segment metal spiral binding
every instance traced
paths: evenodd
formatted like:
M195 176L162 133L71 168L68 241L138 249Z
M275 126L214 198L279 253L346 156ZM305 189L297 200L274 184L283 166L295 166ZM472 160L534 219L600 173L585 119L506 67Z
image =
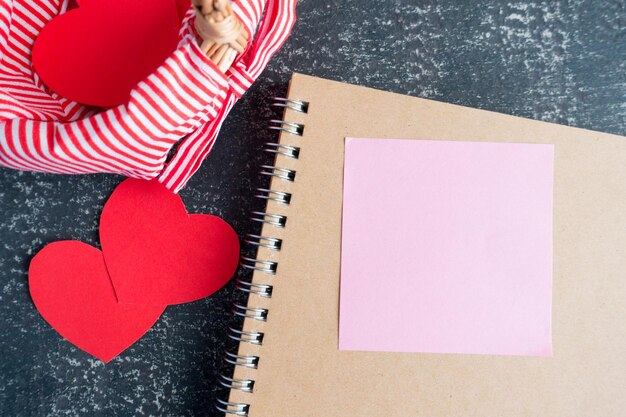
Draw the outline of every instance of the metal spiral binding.
M286 108L294 110L300 112L307 113L309 104L303 101L283 98L275 97L272 106Z
M278 263L273 261L258 259L256 257L242 256L240 262L241 267L252 272L259 272L272 276L276 274ZM271 298L273 293L273 286L268 284L260 284L238 278L235 285L237 290L250 296L256 296L266 298ZM253 248L264 248L274 251L281 251L283 239L255 234L247 234L243 241ZM265 322L269 313L268 309L250 307L234 302L232 306L232 312L235 317ZM240 330L229 326L228 337L238 343L247 343L253 345L263 345L264 332ZM259 175L269 176L288 183L294 183L297 171L272 165L261 165ZM225 352L224 361L230 365L253 369L258 369L260 358L254 355L240 355L236 352ZM266 201L271 201L284 205L290 205L292 201L292 194L287 192L273 190L266 188L257 188L254 196ZM258 211L252 211L250 217L252 221L269 225L279 228L285 228L288 216ZM220 385L231 390L237 390L252 394L255 381L251 379L236 379L222 374L219 380ZM218 399L215 406L217 410L226 414L245 417L249 415L250 405L245 403L235 403ZM300 148L296 146L285 145L278 143L265 143L264 151L270 153L296 159L300 157ZM279 120L271 120L269 128L276 131L281 131L291 135L303 136L305 125ZM304 101L281 98L274 98L273 106L292 110L304 113L308 113L309 103Z
M256 222L266 223L277 227L284 228L286 224L287 218L286 216L262 212L252 211L250 219Z
M296 172L292 170L268 165L261 165L262 169L258 172L262 175L271 176L275 177L291 182L295 181Z
M238 366L242 366L254 369L258 368L259 356L241 356L230 352L226 352L226 356L224 358L225 361L231 364Z
M249 343L257 345L262 345L264 334L260 332L247 332L238 330L231 327L229 328L228 337L231 339L236 341L240 343L242 342Z
M273 250L280 250L282 246L282 239L264 237L259 235L251 234L246 234L246 238L244 240L245 243L256 246L263 247Z
M258 195L256 193L255 197L263 199L275 201L286 205L290 204L292 195L290 193L275 191L267 189L261 188L257 188Z
M263 321L267 321L268 310L263 308L254 308L243 306L237 303L233 303L231 311L233 314L244 318L248 318Z
M217 410L222 412L228 414L239 416L244 416L244 417L248 416L249 408L249 404L236 403L232 403L218 399L216 406L215 406Z
M297 136L302 136L304 131L304 125L296 123L288 122L280 120L271 120L269 128L273 130L283 131Z
M249 380L235 379L231 378L221 375L219 380L220 384L226 388L231 389L235 389L246 392L252 392L254 385L254 380Z
M267 298L271 298L273 289L273 286L269 285L256 284L242 280L243 279L238 279L235 288L240 291L261 296Z
M266 148L264 150L265 152L272 153L279 155L283 155L288 157L297 159L299 158L300 148L294 146L284 145L277 143L269 142L271 143L265 143Z
M270 274L275 275L277 267L277 263L272 261L264 261L242 256L241 258L240 265L241 266L246 269L259 271Z

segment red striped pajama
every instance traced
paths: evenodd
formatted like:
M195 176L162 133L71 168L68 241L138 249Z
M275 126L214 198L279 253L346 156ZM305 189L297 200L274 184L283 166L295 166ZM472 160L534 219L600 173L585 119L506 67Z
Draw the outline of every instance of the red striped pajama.
M288 36L295 21L296 0L242 0L233 4L233 10L251 34L257 33L255 41L224 75L199 49L193 27L193 11L189 13L183 25L179 47L156 71L135 87L127 104L101 111L64 99L46 88L32 68L30 54L35 39L47 22L67 9L68 0L3 0L0 6L0 164L11 168L41 172L69 174L92 173L117 173L137 178L151 179L156 177L171 190L178 192L197 170L212 148L221 126L231 108L260 74ZM183 140L171 161L166 164L166 159L171 147ZM264 20L259 22L265 8Z

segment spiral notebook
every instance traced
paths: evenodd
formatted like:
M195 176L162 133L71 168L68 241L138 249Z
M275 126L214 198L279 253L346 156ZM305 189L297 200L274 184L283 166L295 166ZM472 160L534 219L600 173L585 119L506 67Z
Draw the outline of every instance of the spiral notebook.
M248 235L245 243L256 249L256 256L243 256L241 265L253 272L251 281L239 280L236 287L249 294L247 304L234 304L233 313L245 317L243 328L231 327L229 337L239 342L238 350L227 352L226 361L233 365L234 373L222 376L221 384L230 388L228 396L218 401L217 408L229 415L257 417L334 417L555 416L623 416L626 409L626 330L626 142L625 138L410 97L294 74L287 99L279 99L275 104L285 108L284 120L270 122L280 134L276 143L266 145L266 150L276 154L275 164L261 167L261 173L271 177L271 186L255 193L268 202L265 211L251 214L263 227L260 235ZM552 311L551 355L546 357L339 350L339 323L344 155L345 137L545 144L554 145Z

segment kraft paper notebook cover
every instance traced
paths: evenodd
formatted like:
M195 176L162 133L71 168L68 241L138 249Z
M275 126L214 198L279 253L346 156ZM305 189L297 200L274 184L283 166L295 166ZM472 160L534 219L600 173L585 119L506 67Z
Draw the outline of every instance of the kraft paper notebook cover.
M526 416L531 417L624 416L626 400L626 138L394 94L297 74L293 75L288 98L308 103L278 102L286 107L280 140L281 146L267 146L277 153L275 169L265 166L264 173L273 177L266 212L275 216L254 215L265 222L261 234L269 240L248 239L259 247L256 259L243 258L243 264L254 269L253 284L238 283L238 287L251 292L247 306L235 305L234 312L246 316L243 332L232 328L229 337L243 340L227 358L238 366L222 383L236 387L219 406L234 415L257 417L363 417ZM554 144L552 357L339 351L338 347L344 144L346 137Z

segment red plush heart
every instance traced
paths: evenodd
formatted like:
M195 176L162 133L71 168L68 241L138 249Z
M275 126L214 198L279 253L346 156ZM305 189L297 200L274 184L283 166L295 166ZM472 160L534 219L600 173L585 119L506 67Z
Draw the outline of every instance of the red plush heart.
M164 306L148 305L126 305L118 303L101 252L86 244L75 241L60 241L48 245L35 256L31 262L29 270L29 286L32 299L43 318L66 339L81 349L106 362L109 361L135 342L153 325L164 310Z
M115 106L127 102L132 88L154 71L177 48L180 25L179 0L152 0L148 2L133 0L79 0L77 8L55 18L46 25L37 38L32 55L35 69L45 84L52 90L64 97L85 104L104 107Z
M185 303L209 296L225 285L233 275L238 265L239 241L235 232L227 223L218 217L207 215L188 215L180 197L167 189L157 181L128 179L118 186L104 207L100 222L100 238L107 267L119 302L124 303L163 305Z

